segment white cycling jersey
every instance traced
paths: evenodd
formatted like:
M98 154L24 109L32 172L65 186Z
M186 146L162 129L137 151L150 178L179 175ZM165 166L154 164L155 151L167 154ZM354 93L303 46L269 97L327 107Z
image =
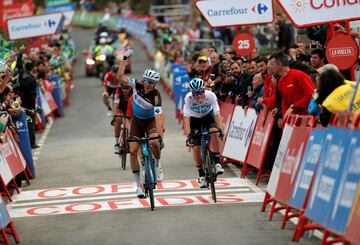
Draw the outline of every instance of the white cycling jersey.
M220 109L218 103L216 95L212 92L208 90L205 90L205 98L203 102L201 104L197 103L195 98L190 91L186 96L183 111L183 115L186 117L190 117L201 118L205 116L210 112L213 111L214 116L215 115L220 113Z

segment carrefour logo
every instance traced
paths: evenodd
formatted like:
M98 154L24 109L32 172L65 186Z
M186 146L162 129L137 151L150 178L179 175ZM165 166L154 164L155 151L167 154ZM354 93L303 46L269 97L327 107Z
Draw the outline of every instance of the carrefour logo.
M56 21L55 21L51 19L48 20L48 21L44 23L45 26L49 26L50 28L56 25Z
M16 128L18 129L22 128L24 124L20 121L18 121L14 124L16 124Z
M261 15L262 14L264 14L269 8L264 4L260 3L256 5L252 8L252 10L253 12Z

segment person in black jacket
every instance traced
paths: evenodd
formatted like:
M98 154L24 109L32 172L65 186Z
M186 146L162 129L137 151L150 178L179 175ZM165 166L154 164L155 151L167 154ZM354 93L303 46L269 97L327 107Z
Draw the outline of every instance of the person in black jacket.
M35 74L34 73L35 69L34 65L32 61L27 61L24 66L24 72L20 76L20 80L19 95L22 101L22 107L26 109L26 114L32 120L28 120L28 128L30 141L32 149L40 147L34 142L36 141L35 134L35 120L36 98L36 86L37 86Z

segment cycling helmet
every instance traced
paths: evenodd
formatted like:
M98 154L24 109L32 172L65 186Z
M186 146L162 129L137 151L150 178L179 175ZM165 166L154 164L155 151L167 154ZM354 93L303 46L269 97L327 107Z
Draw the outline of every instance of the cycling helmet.
M146 81L150 83L155 83L159 81L160 80L160 76L159 72L156 71L151 69L147 69L143 74L143 79Z
M111 67L111 71L115 73L118 71L119 67L118 65L114 65Z
M191 80L189 84L190 91L194 93L195 92L199 92L204 91L204 83L202 79L198 78L195 78Z
M107 32L101 32L99 36L102 37L103 37L107 38L109 35Z

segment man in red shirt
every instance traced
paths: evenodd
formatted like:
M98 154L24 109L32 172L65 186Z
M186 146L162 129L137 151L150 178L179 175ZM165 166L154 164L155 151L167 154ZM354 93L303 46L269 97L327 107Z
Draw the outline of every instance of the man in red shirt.
M289 57L280 52L271 55L269 59L269 64L270 68L274 75L278 75L280 78L278 82L278 89L281 95L282 99L282 117L283 121L293 113L300 114L309 114L307 109L314 91L314 85L308 75L298 70L294 70L289 68Z
M258 103L262 104L263 108L263 112L261 120L264 125L266 118L268 112L273 110L276 106L276 84L273 80L272 74L269 72L267 67L268 63L268 59L263 56L256 58L256 62L258 71L260 72L264 81L264 94L263 98L258 98Z

